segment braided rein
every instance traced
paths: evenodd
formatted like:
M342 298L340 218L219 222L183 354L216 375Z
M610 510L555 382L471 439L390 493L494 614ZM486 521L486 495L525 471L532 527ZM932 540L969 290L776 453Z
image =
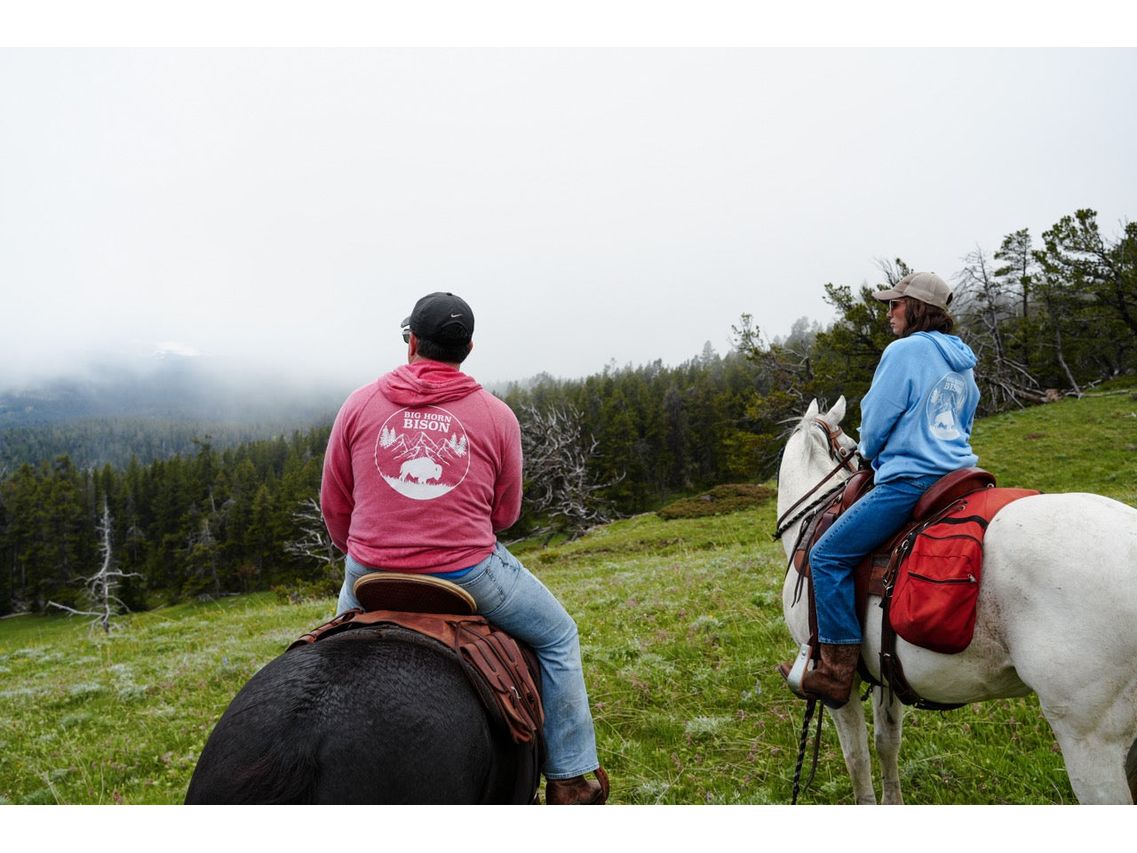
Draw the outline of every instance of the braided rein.
M826 435L830 459L837 459L837 465L812 488L789 508L776 522L776 528L772 535L772 540L779 540L788 529L844 487L845 482L841 481L824 492L794 515L788 518L803 502L820 489L822 485L844 468L853 474L858 469L851 463L854 457L863 460L858 451L854 449L846 453L840 445L839 438L842 433L840 427L831 427L823 421L816 419L810 422L819 427Z

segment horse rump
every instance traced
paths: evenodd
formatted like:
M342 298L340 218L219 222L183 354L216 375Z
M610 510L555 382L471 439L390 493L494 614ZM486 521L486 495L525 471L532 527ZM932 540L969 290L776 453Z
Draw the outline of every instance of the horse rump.
M518 749L490 724L479 698L456 660L432 642L410 634L358 629L287 652L266 665L237 694L208 738L186 793L186 803L281 804L320 803L509 803L514 795Z

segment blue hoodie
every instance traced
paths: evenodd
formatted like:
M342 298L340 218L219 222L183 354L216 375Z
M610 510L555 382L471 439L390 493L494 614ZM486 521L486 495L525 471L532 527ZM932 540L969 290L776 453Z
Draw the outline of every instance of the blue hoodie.
M977 464L978 458L972 451L969 443L979 396L973 373L977 360L970 348L957 337L937 332L918 332L893 342L885 349L869 390L861 402L860 454L871 461L877 484L900 478L946 473Z

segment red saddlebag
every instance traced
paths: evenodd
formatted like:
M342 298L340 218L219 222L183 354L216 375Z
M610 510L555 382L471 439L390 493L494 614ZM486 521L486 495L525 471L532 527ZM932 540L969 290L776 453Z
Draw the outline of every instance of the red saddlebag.
M983 540L989 521L1007 503L1039 492L1021 489L987 488L970 494L954 502L943 512L913 530L901 548L905 557L898 568L889 609L889 621L896 633L912 644L941 653L953 654L963 651L971 642L976 619L976 607L982 570Z

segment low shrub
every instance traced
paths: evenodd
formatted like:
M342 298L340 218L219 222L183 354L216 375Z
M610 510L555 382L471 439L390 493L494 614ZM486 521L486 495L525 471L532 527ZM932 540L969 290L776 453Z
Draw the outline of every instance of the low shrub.
M751 484L726 484L714 487L709 491L700 495L678 500L660 509L657 514L661 519L668 520L683 518L697 518L731 513L752 508L766 501L774 495L776 491L767 486Z

